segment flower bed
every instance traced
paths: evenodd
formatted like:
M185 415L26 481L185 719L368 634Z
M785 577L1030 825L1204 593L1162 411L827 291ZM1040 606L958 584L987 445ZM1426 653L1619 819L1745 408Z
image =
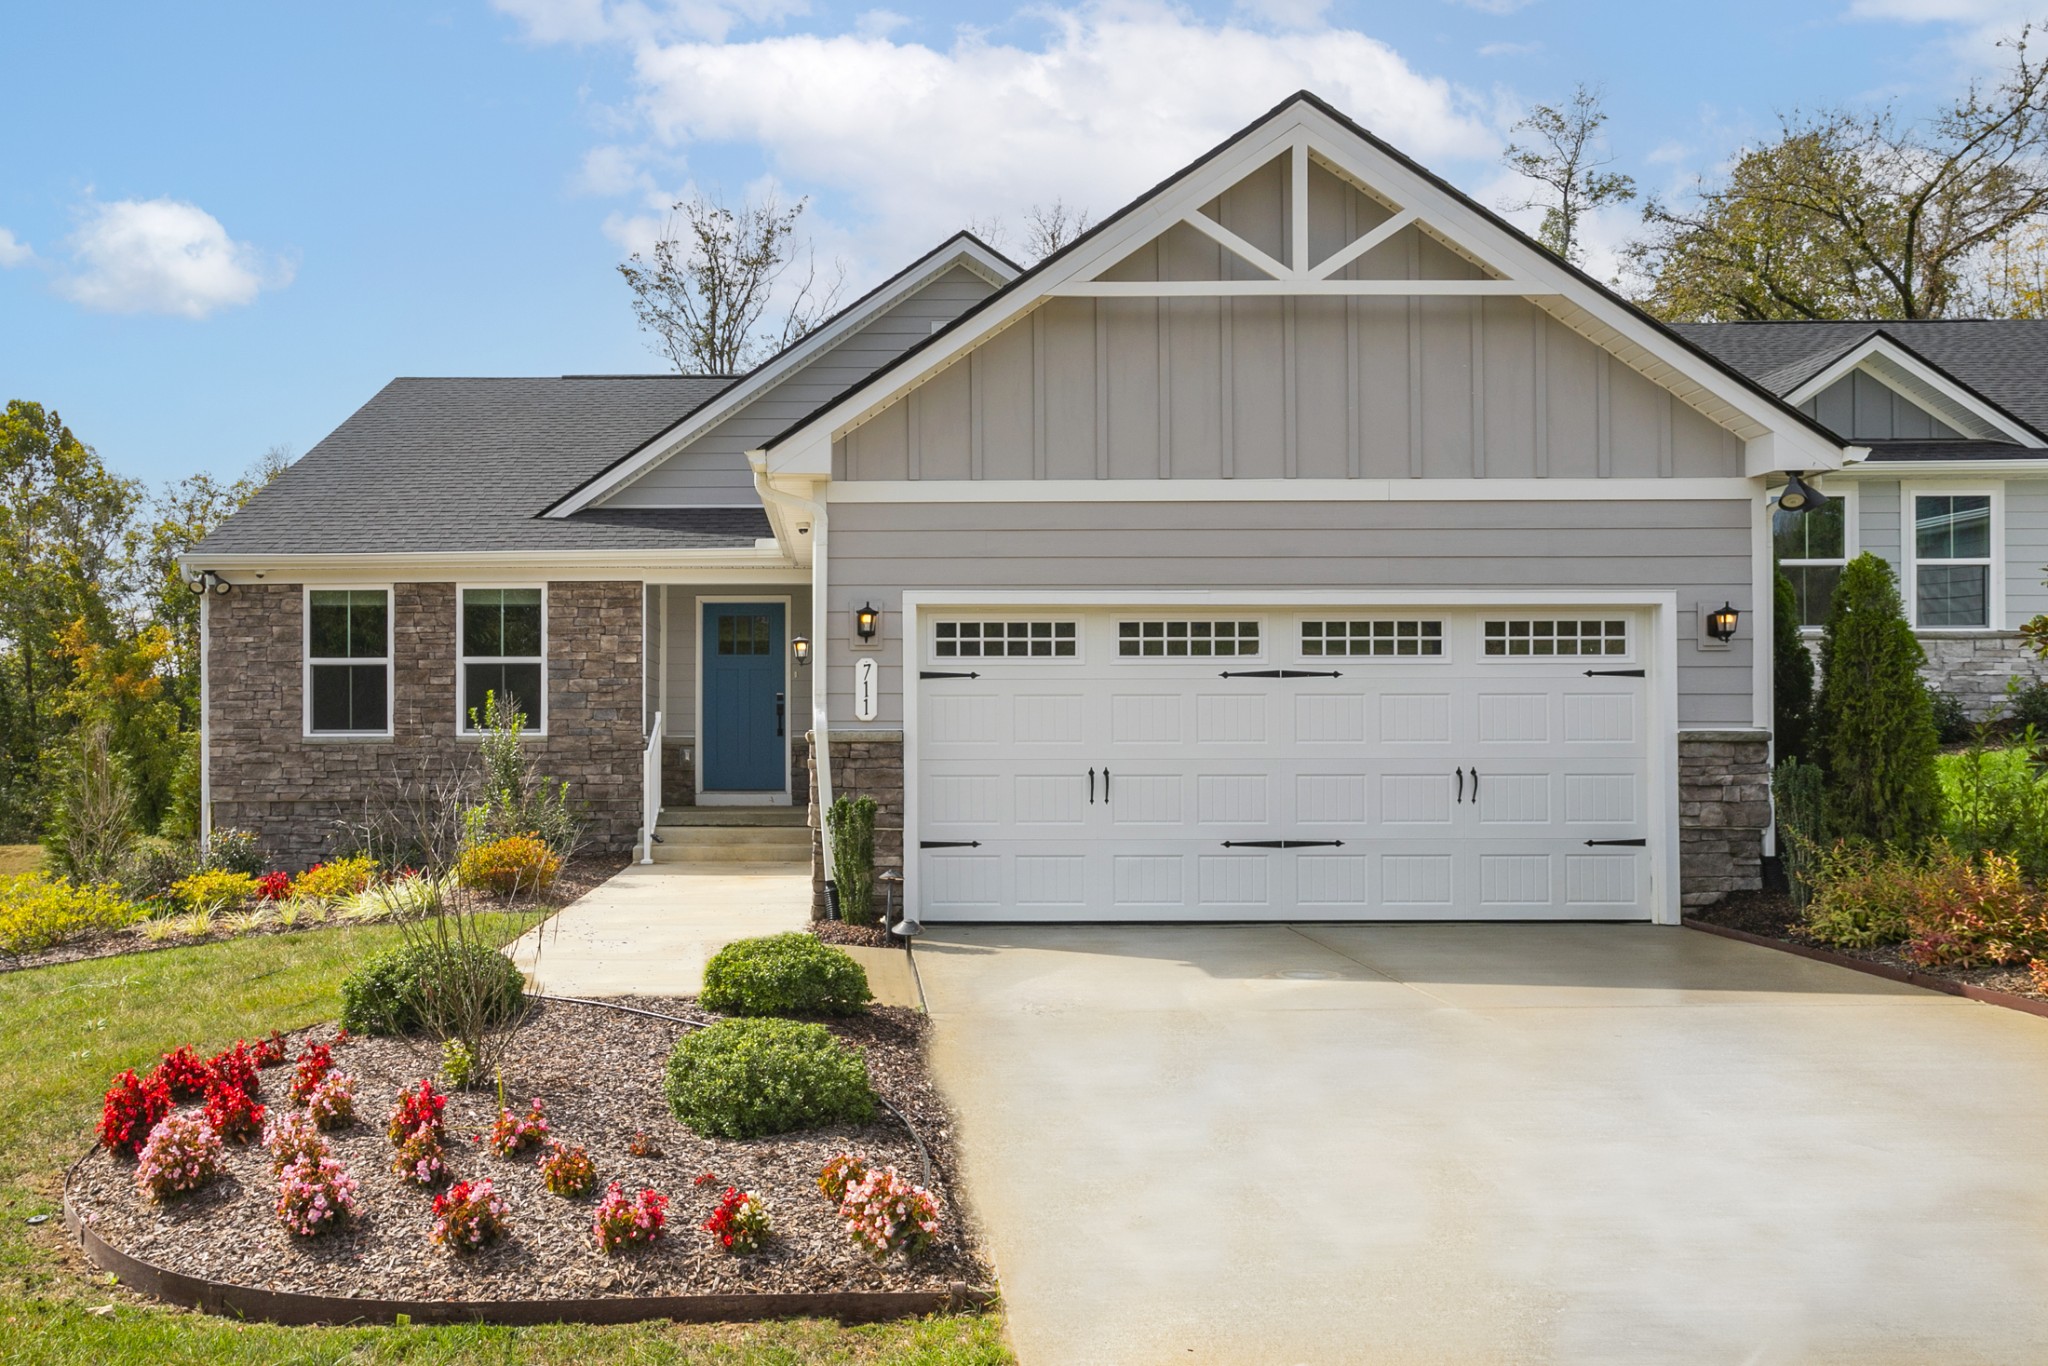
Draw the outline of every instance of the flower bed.
M500 1111L495 1090L454 1093L443 1114L450 1181L488 1181L504 1205L504 1237L457 1256L433 1243L435 1194L392 1170L395 1152L384 1120L438 1063L438 1050L417 1039L353 1039L332 1049L335 1069L355 1078L358 1124L319 1135L355 1185L351 1215L318 1237L297 1237L279 1224L271 1154L261 1145L226 1146L219 1177L187 1195L159 1204L137 1194L133 1161L97 1150L77 1165L68 1196L75 1214L115 1250L170 1272L279 1291L316 1295L370 1294L395 1300L517 1301L642 1296L946 1291L953 1283L990 1281L964 1231L952 1190L948 1124L922 1067L921 1017L885 1009L831 1027L866 1050L876 1090L911 1116L932 1152L939 1236L915 1261L897 1254L878 1264L848 1236L838 1205L817 1188L826 1161L848 1149L921 1180L918 1150L900 1123L885 1114L868 1124L744 1141L702 1139L672 1119L661 1088L663 1064L682 1027L598 1007L543 1004L515 1043L506 1068L507 1095L544 1100L549 1142L583 1147L596 1170L590 1191L572 1199L548 1193L539 1164L554 1148L542 1144L509 1159L492 1154L489 1138ZM603 1254L592 1236L599 1200L614 1181L631 1197L652 1189L668 1199L664 1230L652 1243ZM773 1232L756 1252L737 1256L706 1229L729 1188L758 1193L773 1212ZM289 1068L261 1073L261 1102L285 1114ZM290 1057L333 1036L323 1029L287 1039ZM701 1019L687 1002L644 1001L646 1007Z

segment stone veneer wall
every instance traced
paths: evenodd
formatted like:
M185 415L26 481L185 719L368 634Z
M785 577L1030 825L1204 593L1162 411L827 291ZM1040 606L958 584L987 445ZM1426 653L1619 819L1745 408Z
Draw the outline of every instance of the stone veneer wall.
M211 798L214 824L256 830L273 860L297 867L333 853L346 835L340 825L395 797L405 786L447 779L474 764L474 742L456 739L455 585L448 583L400 583L393 587L393 738L389 739L303 737L303 602L300 584L248 583L209 602L208 678ZM530 741L547 773L570 782L571 800L585 808L587 847L612 854L629 852L639 834L642 760L642 586L637 582L561 582L548 584L548 736Z
M1765 834L1771 822L1769 738L1765 731L1683 731L1679 737L1680 902L1686 911L1711 904L1732 892L1760 889Z
M876 872L904 871L904 749L901 731L848 729L833 731L829 738L834 798L868 796L878 803L874 835ZM806 799L810 815L813 855L813 917L823 919L826 913L825 888L826 874L822 853L822 818L815 800ZM816 793L814 734L806 734L803 750L807 756L805 792ZM877 908L885 904L886 889L876 886Z
M1920 635L1928 660L1921 673L1929 685L1957 697L1972 720L1983 720L2005 704L2008 679L2018 674L2027 683L2040 681L2048 672L2015 631L1959 636Z

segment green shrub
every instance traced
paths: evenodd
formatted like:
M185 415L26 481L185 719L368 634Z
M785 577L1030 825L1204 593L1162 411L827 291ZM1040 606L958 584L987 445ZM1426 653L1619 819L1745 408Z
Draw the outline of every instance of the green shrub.
M1814 889L1815 864L1823 841L1822 811L1824 790L1822 773L1817 766L1794 758L1778 764L1773 775L1773 794L1779 832L1778 851L1794 903L1803 910L1811 903Z
M173 884L197 871L196 852L191 844L152 836L137 837L127 854L118 879L124 891L140 899L157 899L166 895Z
M253 831L225 827L211 831L206 840L200 866L203 870L239 873L254 877L264 871L266 861L257 836Z
M170 897L189 911L214 910L237 907L255 898L257 891L256 880L248 874L215 869L197 872L175 883L169 890Z
M118 887L111 884L75 885L37 872L0 878L0 952L19 954L46 949L89 932L121 928L142 918L145 912L122 896Z
M865 1122L874 1116L875 1103L862 1050L839 1043L822 1025L775 1019L731 1019L685 1034L668 1059L666 1090L673 1113L680 1121L702 1135L740 1139L790 1132L844 1122Z
M2008 712L2014 722L2022 726L2031 726L2048 734L2048 683L2039 681L2023 684L2021 678L2015 677L2008 684Z
M1822 680L1819 711L1822 741L1819 751L1827 777L1825 820L1830 836L1862 839L1882 845L1914 846L1934 833L1939 811L1939 789L1935 766L1937 742L1930 699L1918 672L1926 656L1904 617L1893 571L1883 560L1866 552L1848 563L1834 593L1822 645Z
M733 1015L849 1015L864 1011L871 995L864 968L848 954L807 933L793 932L774 936L736 941L719 950L705 966L699 1004L705 1009Z
M842 796L833 802L827 814L833 845L833 873L841 918L849 924L866 926L874 923L873 896L874 852L873 827L878 804L870 797L853 799Z
M2037 750L2039 738L2030 724L2012 748L1991 748L1979 742L1962 751L1939 756L1937 767L1943 801L1942 835L1956 848L1969 854L2009 853L2029 878L2048 877L2048 782L2044 782Z
M453 977L485 983L484 1005L488 1014L499 1023L514 1018L522 1005L524 978L516 966L501 953L478 944L465 944L444 949L424 943L392 948L365 961L342 982L341 1026L356 1034L397 1035L415 1032L425 1027L427 993L435 982Z
M1773 729L1776 755L1781 761L1811 758L1814 697L1814 661L1802 638L1796 592L1789 578L1781 571L1776 574L1773 627Z
M1911 856L1861 843L1839 842L1817 851L1811 875L1816 894L1806 908L1804 926L1808 934L1821 943L1844 948L1866 948L1905 941L1910 933L1910 918L1916 906L1920 862Z
M1976 730L1960 698L1942 689L1930 687L1928 693L1932 718L1938 740L1941 745L1959 744L1970 739Z

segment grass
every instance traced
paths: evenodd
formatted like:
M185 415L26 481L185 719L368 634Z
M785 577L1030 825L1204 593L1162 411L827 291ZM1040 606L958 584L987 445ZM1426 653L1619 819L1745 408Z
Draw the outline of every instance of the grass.
M0 844L0 877L17 875L40 870L44 867L44 849L38 844Z
M295 1329L243 1324L157 1306L112 1287L68 1249L59 1214L62 1169L87 1147L107 1077L125 1067L146 1067L175 1043L191 1042L207 1052L241 1038L334 1017L338 982L351 966L397 939L397 929L375 926L254 938L0 974L0 1166L0 1360L12 1364L309 1363L558 1363L586 1361L781 1366L882 1362L926 1366L991 1366L1012 1361L994 1314L858 1327L811 1321L748 1325L649 1324L623 1327ZM53 1216L39 1229L25 1224L36 1213Z

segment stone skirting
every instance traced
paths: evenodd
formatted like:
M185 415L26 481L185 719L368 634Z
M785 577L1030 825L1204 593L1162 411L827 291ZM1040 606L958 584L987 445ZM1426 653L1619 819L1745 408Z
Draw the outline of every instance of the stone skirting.
M1760 730L1680 732L1679 745L1680 892L1682 906L1688 910L1712 904L1731 892L1761 889L1764 839L1771 821L1769 736Z
M297 868L333 854L348 841L343 822L360 821L369 808L392 805L407 789L448 785L475 766L476 742L456 737L456 603L453 583L400 583L393 586L392 736L388 738L307 738L304 734L304 609L300 584L249 583L209 601L208 706L211 814L214 826L252 829L274 862ZM528 741L546 773L569 782L571 802L584 812L586 848L614 855L630 851L639 833L643 749L641 688L642 586L639 582L555 582L546 586L549 640L547 736Z
M2008 680L2017 675L2024 680L2023 685L2048 677L2048 668L2028 649L2017 631L1965 635L1923 635L1919 637L1928 659L1921 673L1928 684L1959 699L1971 720L1981 720L1997 712L2006 702Z
M904 746L901 731L848 729L833 731L828 738L834 798L868 796L878 804L874 833L876 873L904 870ZM822 855L822 818L815 802L806 797L813 834L813 918L823 918L826 912L825 891L826 872ZM805 794L816 793L814 734L807 734L802 749L807 756ZM877 885L877 906L884 904L885 890Z

